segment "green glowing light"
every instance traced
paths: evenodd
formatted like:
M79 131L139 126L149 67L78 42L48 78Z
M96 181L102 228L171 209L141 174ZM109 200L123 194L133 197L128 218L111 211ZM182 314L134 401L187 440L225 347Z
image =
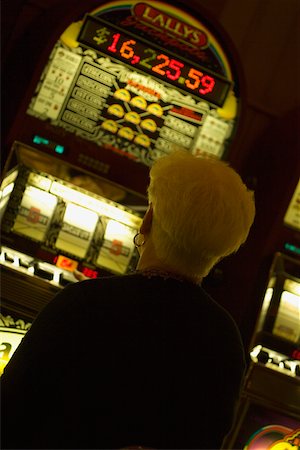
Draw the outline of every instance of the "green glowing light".
M294 245L289 243L285 243L284 248L289 251L298 255L300 255L300 248Z
M55 152L61 154L65 153L64 152L64 146L60 145L56 145L55 148Z
M35 135L33 139L33 142L37 144L40 144L49 145L49 140L37 135Z

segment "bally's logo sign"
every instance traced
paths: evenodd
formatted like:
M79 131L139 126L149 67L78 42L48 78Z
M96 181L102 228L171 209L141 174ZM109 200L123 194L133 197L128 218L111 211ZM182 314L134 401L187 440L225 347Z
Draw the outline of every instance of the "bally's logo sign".
M157 38L162 41L165 46L169 45L197 56L201 56L201 50L205 49L209 44L207 34L202 30L194 27L179 19L153 7L146 3L138 3L133 6L132 15L121 21L121 25L127 28L135 28L144 32L151 37Z

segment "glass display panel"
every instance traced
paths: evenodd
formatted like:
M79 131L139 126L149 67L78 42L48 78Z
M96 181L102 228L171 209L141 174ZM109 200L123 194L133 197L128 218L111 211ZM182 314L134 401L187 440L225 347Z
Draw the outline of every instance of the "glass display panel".
M32 186L28 186L25 190L19 209L13 228L14 232L27 236L34 240L42 242L45 238L53 214L57 204L57 200L56 196L36 188Z
M0 191L0 220L1 220L6 208L11 193L14 187L14 183L10 183L10 184L6 186L3 190L4 191Z
M15 181L16 178L18 174L18 170L14 170L6 176L3 180L1 184L0 190L3 192L4 192L6 187Z
M14 171L7 175L3 180L1 184L0 191L0 220L2 220L3 215L6 209L7 204L11 194L14 188L15 182L15 180L18 174L18 170L14 170Z
M273 295L273 291L274 291L273 287L268 287L266 290L263 302L261 311L258 322L257 327L257 331L259 331L262 329L267 313L269 309L270 303Z
M129 263L134 250L133 238L137 231L137 230L113 220L109 220L106 227L103 244L100 250L96 263L99 266L110 270L116 273L122 273L126 272Z
M102 177L83 170L80 166L76 167L51 155L45 153L19 142L15 142L10 155L9 170L13 164L20 164L35 171L30 174L29 183L43 190L48 190L50 182L54 193L53 194L63 197L69 198L69 201L79 204L80 200L74 200L74 195L66 187L72 188L77 187L83 192L87 194L84 198L81 196L83 202L82 206L86 206L91 209L95 208L92 203L91 205L84 203L91 197L90 193L94 194L107 204L114 204L110 202L116 202L132 209L137 205L142 205L147 209L148 203L146 197L126 189ZM53 178L65 182L63 183L52 183ZM107 215L103 212L100 213Z
M296 343L300 340L300 297L299 292L300 284L295 282L291 280L286 280L284 284L284 289L281 295L280 303L278 311L273 330L274 334ZM286 289L289 288L294 291L292 292Z
M95 229L98 219L98 215L94 212L80 206L70 203L67 205L63 220L62 228L58 235L58 237L55 245L59 249L77 256L81 258L85 257Z

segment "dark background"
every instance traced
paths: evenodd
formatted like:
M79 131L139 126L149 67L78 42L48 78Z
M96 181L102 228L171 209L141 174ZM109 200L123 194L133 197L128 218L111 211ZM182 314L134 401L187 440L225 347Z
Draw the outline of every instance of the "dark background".
M300 175L300 69L300 1L294 0L194 0L188 10L201 20L204 16L222 36L237 66L241 82L242 110L237 133L229 150L228 158L232 166L237 169L249 187L255 190L257 213L255 222L248 241L236 255L232 256L219 265L205 282L207 288L217 300L230 310L240 327L245 344L249 343L261 302L270 266L275 252L283 249L284 242L288 241L300 247L299 233L283 226L283 218ZM6 137L22 104L28 97L33 78L39 75L49 56L49 52L63 30L72 22L80 19L83 15L104 3L100 0L1 0L2 56L2 167L12 142ZM177 5L185 8L184 3Z

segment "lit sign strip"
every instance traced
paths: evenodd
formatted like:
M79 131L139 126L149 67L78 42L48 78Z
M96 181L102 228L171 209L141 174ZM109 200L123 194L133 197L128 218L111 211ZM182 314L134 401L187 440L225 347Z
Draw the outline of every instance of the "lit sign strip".
M212 72L200 66L191 63L184 59L178 59L177 55L172 55L171 52L166 53L152 43L150 47L146 41L142 42L142 39L131 34L125 33L120 29L101 19L90 16L87 16L80 32L78 40L82 44L138 69L164 81L189 94L208 101L218 106L222 106L226 99L229 90L232 83L223 77Z
M51 193L61 197L65 200L72 202L76 204L92 210L101 215L106 216L121 222L125 224L138 229L141 224L142 219L128 212L123 210L116 206L114 206L82 193L63 185L63 184L57 182L53 182L50 191Z

